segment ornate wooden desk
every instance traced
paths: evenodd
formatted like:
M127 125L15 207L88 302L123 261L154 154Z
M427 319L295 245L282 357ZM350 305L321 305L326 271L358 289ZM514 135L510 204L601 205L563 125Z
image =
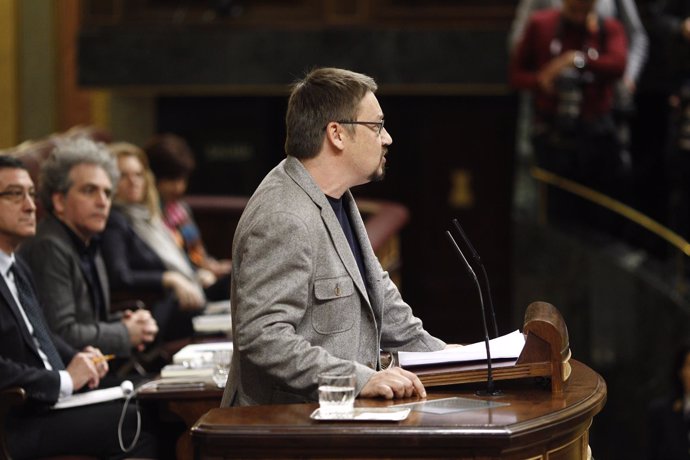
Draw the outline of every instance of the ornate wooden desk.
M583 364L573 360L571 377L562 394L556 394L531 379L499 382L504 394L491 400L510 404L505 406L440 415L414 411L403 422L325 422L312 420L309 416L318 404L300 404L213 409L200 418L191 430L195 459L280 458L416 458L517 459L582 460L587 458L589 428L595 415L602 409L606 398L606 384L598 374ZM474 393L476 387L462 386L429 389L429 399L456 396L479 399ZM356 405L385 406L393 403L379 400L357 400Z
M160 391L151 386L140 389L137 397L144 402L158 404L159 417L166 419L180 418L189 429L204 413L219 406L222 398L223 390L208 382L202 390L181 390L177 391L171 390ZM189 430L185 430L178 440L176 446L177 460L191 460L192 452Z

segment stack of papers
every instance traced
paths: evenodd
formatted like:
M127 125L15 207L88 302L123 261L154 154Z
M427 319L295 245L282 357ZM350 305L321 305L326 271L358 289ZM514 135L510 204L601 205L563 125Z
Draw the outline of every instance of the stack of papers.
M192 318L193 328L196 333L220 333L230 335L232 327L231 317L230 313L210 314L206 313Z
M177 378L181 377L188 378L199 378L212 377L214 372L215 367L214 363L191 364L170 364L163 367L160 374L162 378Z
M399 352L398 355L400 366L403 367L447 363L479 361L486 361L487 357L486 352L486 345L484 341L473 344L454 348L450 348L434 352ZM509 334L490 340L490 352L492 360L501 359L517 359L520 355L525 343L525 336L518 330Z
M230 310L231 305L230 300L224 300L218 301L208 302L204 310L204 314L207 315L230 313L231 309Z
M217 351L227 351L232 352L233 348L233 343L229 341L225 341L223 342L214 342L200 343L187 345L173 355L173 363L179 364L203 362L210 363L213 359L213 353Z

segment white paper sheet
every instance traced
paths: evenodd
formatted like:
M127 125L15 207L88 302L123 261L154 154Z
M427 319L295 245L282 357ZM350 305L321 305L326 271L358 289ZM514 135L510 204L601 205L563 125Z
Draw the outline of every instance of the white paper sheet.
M402 367L435 364L458 362L483 361L487 359L485 342L481 341L473 344L455 348L451 348L433 352L399 352L398 355L399 362ZM492 360L497 359L514 359L518 358L525 344L525 336L518 330L509 334L490 340L490 350Z
M232 352L233 348L233 343L229 341L222 342L207 342L187 345L173 355L173 363L180 364L194 362L212 362L213 352L227 350Z
M63 409L83 406L93 404L124 398L124 392L120 386L89 391L84 393L79 393L59 399L52 409Z

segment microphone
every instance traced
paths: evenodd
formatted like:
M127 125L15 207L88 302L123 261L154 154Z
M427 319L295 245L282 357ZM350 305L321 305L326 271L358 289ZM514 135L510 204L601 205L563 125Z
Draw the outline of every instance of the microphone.
M130 395L134 390L133 383L129 380L124 380L121 384L120 386L122 391L125 396Z
M141 431L141 414L139 410L138 401L135 401L136 419L136 430L133 438L129 446L124 446L123 432L123 428L127 411L127 409L131 399L136 396L137 391L135 391L133 383L129 380L125 380L121 382L120 387L125 397L125 399L118 423L118 428L117 432L120 449L124 453L131 451L138 441Z
M482 396L496 396L501 394L500 390L495 389L494 384L492 368L492 361L490 352L489 335L486 321L486 317L481 287L477 277L474 271L449 230L445 232L451 244L462 260L465 268L474 280L479 295L481 310L485 344L487 359L487 390L478 390L475 394Z
M453 222L455 228L469 250L473 259L481 269L485 283L487 297L488 299L489 310L491 314L494 332L494 338L499 337L495 311L493 305L488 275L479 255L464 232L457 219L453 219L452 224Z

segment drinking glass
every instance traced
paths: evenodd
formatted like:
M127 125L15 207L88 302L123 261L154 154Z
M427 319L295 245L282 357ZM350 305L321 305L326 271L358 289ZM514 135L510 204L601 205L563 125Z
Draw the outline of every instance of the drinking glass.
M318 375L318 385L320 416L323 418L346 418L351 417L353 413L355 392L355 375L352 373L345 374L323 373Z

